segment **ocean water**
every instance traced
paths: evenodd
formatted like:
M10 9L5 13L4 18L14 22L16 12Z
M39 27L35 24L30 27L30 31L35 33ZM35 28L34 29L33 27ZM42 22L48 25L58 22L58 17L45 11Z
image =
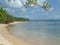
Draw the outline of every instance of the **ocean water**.
M30 21L28 22L18 23L13 26L9 27L10 30L8 31L12 32L10 33L16 36L21 39L23 39L23 40L28 42L29 43L31 44L29 45L60 45L60 21Z

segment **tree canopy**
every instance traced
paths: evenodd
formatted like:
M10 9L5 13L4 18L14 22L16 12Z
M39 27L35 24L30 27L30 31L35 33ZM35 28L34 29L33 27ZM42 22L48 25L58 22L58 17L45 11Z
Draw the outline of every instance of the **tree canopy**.
M51 7L51 5L47 2L43 2L43 5L41 6L38 4L37 3L38 0L27 0L25 4L25 6L29 7L37 5L37 6L42 8L46 11L48 11Z
M28 21L30 19L26 18L22 18L14 17L7 12L3 7L0 7L0 23L9 23L15 21Z
M38 0L26 0L26 2L24 4L22 0L19 1L24 5L22 6L26 7L24 8L31 7L37 6L42 8L46 11L48 11L51 7L51 6L48 1L47 3L46 1L42 3L44 4L41 6L38 4ZM11 0L8 0L9 3ZM12 0L14 1L16 0Z

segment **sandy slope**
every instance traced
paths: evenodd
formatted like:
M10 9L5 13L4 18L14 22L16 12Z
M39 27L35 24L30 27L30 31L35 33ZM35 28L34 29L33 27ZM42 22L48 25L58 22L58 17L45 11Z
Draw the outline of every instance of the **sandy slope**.
M0 44L7 45L13 45L13 44L3 37L1 33L0 36Z
M22 40L17 39L16 37L12 35L8 32L6 27L9 25L4 24L0 24L0 44L3 43L1 44L8 45L28 45L30 44Z

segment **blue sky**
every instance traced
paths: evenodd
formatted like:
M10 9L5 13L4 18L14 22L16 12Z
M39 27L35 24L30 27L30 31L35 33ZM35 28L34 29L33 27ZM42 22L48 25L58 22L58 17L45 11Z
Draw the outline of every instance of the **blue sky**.
M48 1L51 5L51 9L48 11L44 11L42 8L38 7L33 8L35 7L31 8L24 8L20 1L18 0L14 1L16 2L10 1L12 2L8 3L7 0L0 0L0 6L4 7L11 15L18 17L23 17L28 18L32 20L60 20L60 0L38 0L38 4L41 5L43 5L41 4L45 1ZM25 0L21 0L24 1L25 3Z

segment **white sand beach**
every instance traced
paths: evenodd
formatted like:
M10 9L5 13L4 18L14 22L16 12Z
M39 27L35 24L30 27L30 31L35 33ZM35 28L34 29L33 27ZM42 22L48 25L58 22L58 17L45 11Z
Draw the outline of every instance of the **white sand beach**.
M21 40L14 36L9 33L6 27L9 25L7 24L0 24L0 45L30 45L30 44L22 40Z
M13 45L13 44L3 37L1 33L0 35L0 45Z

